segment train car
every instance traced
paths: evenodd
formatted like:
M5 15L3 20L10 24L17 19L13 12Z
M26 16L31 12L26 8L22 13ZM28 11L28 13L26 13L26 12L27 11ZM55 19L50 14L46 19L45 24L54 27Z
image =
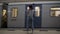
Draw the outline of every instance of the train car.
M0 28L25 28L27 27L32 28L30 27L39 28L60 28L60 1L47 1L49 2L45 1L39 1L37 2L15 2L9 3L11 2L7 3L0 3L1 4L0 7Z

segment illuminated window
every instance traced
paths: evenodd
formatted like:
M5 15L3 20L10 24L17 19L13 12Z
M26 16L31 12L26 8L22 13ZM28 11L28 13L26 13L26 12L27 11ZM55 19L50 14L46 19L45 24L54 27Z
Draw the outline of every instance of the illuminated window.
M51 8L51 16L60 16L60 8Z
M40 7L38 6L36 7L35 8L35 16L38 16L36 17L40 16Z
M3 14L1 15L5 16L6 15L6 11L7 10L3 9Z
M14 18L18 17L17 16L18 9L16 8L12 8L12 17Z

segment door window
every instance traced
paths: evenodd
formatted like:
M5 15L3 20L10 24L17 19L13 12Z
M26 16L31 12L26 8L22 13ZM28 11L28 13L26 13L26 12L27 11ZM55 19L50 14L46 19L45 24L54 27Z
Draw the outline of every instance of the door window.
M18 13L18 9L16 8L12 8L12 17L15 18L16 18Z
M35 16L39 17L40 15L40 8L41 7L37 6L35 8Z

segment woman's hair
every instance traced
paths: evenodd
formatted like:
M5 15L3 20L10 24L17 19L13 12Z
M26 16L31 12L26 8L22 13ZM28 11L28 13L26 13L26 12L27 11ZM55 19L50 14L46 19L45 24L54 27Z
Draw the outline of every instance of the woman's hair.
M29 5L30 10L34 9L33 8L32 5Z

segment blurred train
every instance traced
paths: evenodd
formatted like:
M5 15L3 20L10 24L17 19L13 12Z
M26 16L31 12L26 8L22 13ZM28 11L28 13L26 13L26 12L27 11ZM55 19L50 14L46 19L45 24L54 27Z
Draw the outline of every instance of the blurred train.
M34 28L60 28L60 1L47 1L49 2L45 1L40 1L38 2L14 2L10 3L4 2L5 3L0 3L0 28L26 28L28 25L30 29L33 24Z

